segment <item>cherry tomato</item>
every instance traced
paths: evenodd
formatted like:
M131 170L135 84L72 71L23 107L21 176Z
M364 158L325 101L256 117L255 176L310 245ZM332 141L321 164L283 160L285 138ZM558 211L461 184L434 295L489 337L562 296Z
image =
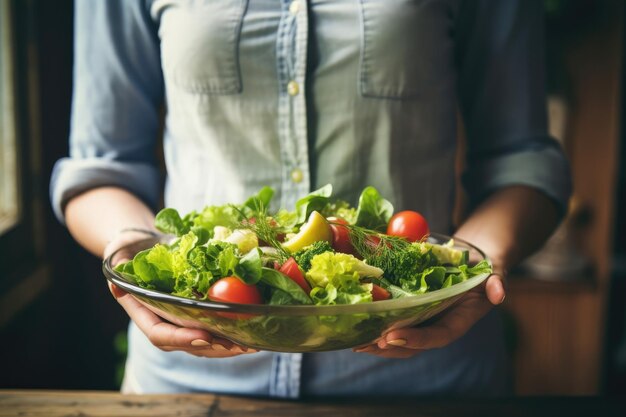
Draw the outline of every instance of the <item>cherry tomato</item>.
M396 236L403 237L410 241L420 241L429 234L429 227L427 222L423 216L419 213L414 211L403 211L394 215L389 221L386 234Z
M371 292L372 294L373 301L377 301L386 300L390 298L391 298L391 296L390 292L385 289L377 284L373 284L373 287Z
M367 235L365 239L365 242L370 249L376 251L381 244L381 238L377 235ZM392 247L390 242L386 241L385 243L387 247L391 248Z
M208 290L208 296L210 300L230 303L251 304L262 304L263 300L259 289L254 285L245 284L242 280L234 276L229 276L221 279L214 283ZM223 317L234 319L248 319L255 315L247 314L225 313L219 312L217 314Z
M332 230L333 238L332 247L338 252L355 255L355 250L351 243L349 229L345 225L349 224L345 219L336 217L328 217L327 219Z
M280 267L279 271L290 278L304 290L308 295L312 289L306 280L303 273L299 267L297 263L293 257L291 257Z

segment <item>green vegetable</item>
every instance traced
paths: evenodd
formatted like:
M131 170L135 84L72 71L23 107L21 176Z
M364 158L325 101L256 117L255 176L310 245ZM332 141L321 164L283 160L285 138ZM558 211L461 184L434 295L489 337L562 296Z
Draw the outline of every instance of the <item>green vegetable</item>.
M356 212L356 220L355 224L369 229L383 232L386 231L387 225L393 214L394 209L392 204L387 200L382 197L374 187L369 186L364 189L361 194Z
M331 281L331 283L345 275L360 277L372 277L377 278L383 275L383 270L374 266L369 265L351 255L342 253L326 252L315 256L311 260L311 267L306 273L306 278L313 286L324 287Z
M270 204L274 194L274 190L270 187L265 186L255 195L247 199L243 204L241 208L242 211L247 218L255 217L261 213L266 213L270 206Z
M313 257L319 254L326 252L334 252L332 246L326 241L318 241L314 243L293 254L294 259L300 268L305 272L309 270L311 266L311 261Z
M212 237L215 226L222 226L234 229L238 227L243 219L242 214L236 206L228 205L221 206L207 206L193 218L193 225L200 228L207 230Z
M181 218L177 210L170 208L166 208L157 213L155 220L155 227L164 233L180 236L186 233L190 230L191 223L188 218L184 222Z
M296 224L300 225L306 222L311 212L316 211L322 211L327 204L332 193L332 185L328 184L312 192L296 202L295 210L297 217Z
M280 296L282 303L287 295L290 296L295 303L296 304L312 304L310 297L305 292L301 287L288 277L278 271L271 268L262 267L262 271L261 282L276 289L280 290L285 293Z
M263 266L261 258L261 252L257 249L256 249L249 252L239 260L233 271L234 275L240 278L245 283L249 285L255 284L261 280L262 276L262 268Z
M468 262L469 254L468 250L460 250L453 247L455 241L451 240L445 244L441 245L437 244L433 244L426 242L422 243L423 247L429 248L436 257L439 263L443 264L456 265L466 264Z
M384 270L384 277L390 281L393 285L400 285L400 279L410 280L415 282L421 279L421 274L426 268L437 265L437 259L430 249L418 242L393 250L389 250L383 251L375 256L368 258L368 263Z
M326 206L322 209L321 214L325 217L337 217L342 218L350 224L355 224L357 219L356 207L351 207L349 203L343 200L335 200L337 201L328 202Z
M336 276L331 284L330 281L324 288L320 287L313 288L311 292L311 297L316 305L352 304L367 302L372 302L372 283L361 284L357 273L352 274L348 274Z

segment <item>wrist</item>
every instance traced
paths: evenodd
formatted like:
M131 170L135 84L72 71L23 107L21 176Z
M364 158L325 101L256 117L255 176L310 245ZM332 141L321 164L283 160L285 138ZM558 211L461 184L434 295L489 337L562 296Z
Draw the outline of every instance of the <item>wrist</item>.
M158 232L152 229L137 227L124 227L112 233L104 249L102 256L105 258L117 250L127 245L143 240L151 238L155 238L159 236Z

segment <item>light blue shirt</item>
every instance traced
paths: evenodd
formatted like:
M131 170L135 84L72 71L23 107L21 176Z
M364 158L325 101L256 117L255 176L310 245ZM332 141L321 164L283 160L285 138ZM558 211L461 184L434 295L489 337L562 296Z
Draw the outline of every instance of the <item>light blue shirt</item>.
M354 203L361 189L372 184L399 209L414 209L424 214L434 231L451 233L455 190L455 158L457 142L457 109L462 114L467 140L467 158L464 185L473 203L500 187L521 184L539 189L564 209L570 192L568 167L560 147L546 135L542 2L525 0L342 0L76 1L75 74L70 156L59 161L53 173L51 196L56 213L62 221L64 204L74 195L96 186L113 185L127 188L156 208L162 188L154 150L160 127L160 113L165 113L163 132L166 168L165 205L187 212L213 203L240 202L267 184L277 189L277 206L292 207L296 200L321 185L333 183L335 195ZM467 393L500 393L506 391L506 363L497 314L490 314L459 340L445 348L429 351L409 360L393 360L345 351L302 355L263 352L229 359L201 359L179 352L165 353L152 346L133 324L130 329L130 349L127 371L142 392L205 391L277 396Z

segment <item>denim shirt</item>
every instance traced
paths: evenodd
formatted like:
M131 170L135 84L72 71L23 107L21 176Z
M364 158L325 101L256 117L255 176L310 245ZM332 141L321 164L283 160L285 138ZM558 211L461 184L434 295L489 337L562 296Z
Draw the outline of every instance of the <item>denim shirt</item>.
M424 214L434 231L451 233L455 188L455 157L457 150L457 111L462 117L467 138L464 185L472 203L501 187L520 184L541 190L564 210L570 191L567 163L559 146L546 135L542 2L523 0L218 0L116 0L96 2L77 0L73 105L69 156L56 163L51 184L53 208L62 221L64 204L75 195L93 187L112 185L127 188L155 208L162 192L154 150L160 127L161 108L166 107L163 134L166 167L165 204L185 213L209 204L240 202L266 184L276 188L276 207L292 207L296 200L321 185L332 182L336 196L355 203L361 188L372 184L399 209L414 209ZM183 353L158 351L131 323L127 377L140 392L206 391L291 397L314 395L430 394L444 392L501 392L505 384L505 362L497 316L490 314L459 340L445 348L429 351L408 360L393 360L345 351L311 354L260 353L227 359L200 359Z

